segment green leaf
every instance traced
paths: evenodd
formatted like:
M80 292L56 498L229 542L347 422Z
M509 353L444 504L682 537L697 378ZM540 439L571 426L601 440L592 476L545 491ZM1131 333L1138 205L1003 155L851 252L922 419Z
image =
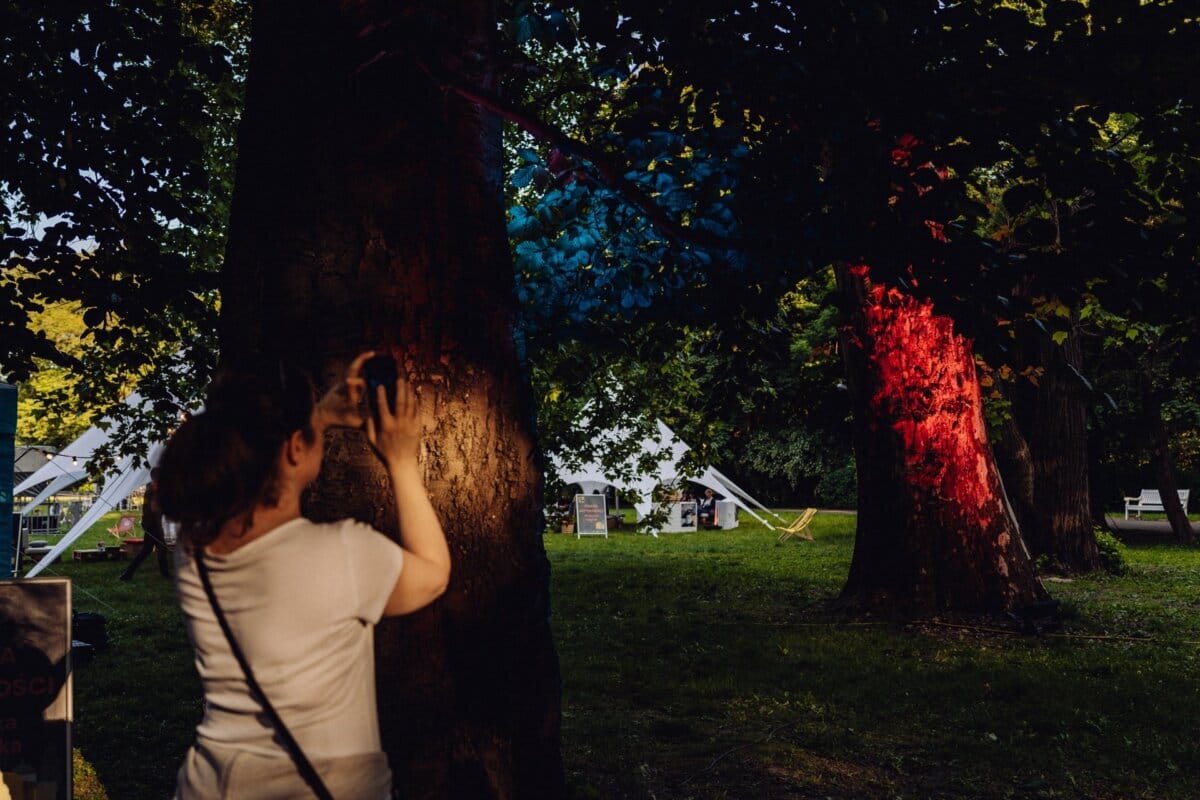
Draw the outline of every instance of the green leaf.
M1055 344L1061 345L1065 342L1069 335L1068 331L1055 331L1051 337Z

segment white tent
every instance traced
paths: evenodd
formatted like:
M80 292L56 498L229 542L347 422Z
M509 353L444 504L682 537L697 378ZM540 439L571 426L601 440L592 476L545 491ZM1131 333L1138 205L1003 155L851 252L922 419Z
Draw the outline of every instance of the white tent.
M23 518L27 516L49 498L61 491L83 480L86 476L85 470L82 474L75 472L68 472L50 480L45 486L31 501L24 505L18 515Z
M105 513L114 508L134 491L149 482L150 467L144 465L141 458L126 456L119 464L116 470L106 482L98 498L83 514L66 535L29 570L24 577L35 577L47 566L52 563L92 526ZM156 444L151 447L148 457L150 464L156 464L163 448L161 444Z
M643 440L639 452L632 463L626 463L623 470L609 470L595 462L589 462L568 470L551 457L551 468L560 480L567 484L579 484L585 494L612 485L623 490L636 492L642 498L635 506L639 519L647 516L654 506L650 496L657 484L671 485L683 480L691 481L726 497L771 530L776 529L768 521L753 511L752 505L782 520L717 470L709 465L699 477L682 476L677 466L690 449L668 426L656 420L657 435ZM635 467L636 462L644 454L650 454L657 462L657 474L644 474ZM603 432L597 438L601 440L617 440L627 438L625 431ZM620 472L634 476L626 480L616 476Z
M99 496L67 533L25 576L34 577L55 560L106 512L113 509L133 492L149 482L149 467L143 466L144 462L156 463L162 448L162 444L153 444L145 459L132 456L123 458L105 482ZM111 433L96 425L87 431L27 478L14 487L14 495L41 486L40 492L19 513L24 517L54 494L88 477L87 463L97 449L109 441ZM124 402L133 407L143 402L141 396L134 392Z
M48 498L62 489L86 479L88 474L86 463L97 449L109 441L110 433L103 427L93 426L32 474L13 487L13 496L18 495L42 484L46 484L33 500L23 506L21 516L27 515ZM125 404L132 407L140 405L143 401L141 395L135 392L126 397Z
M74 476L74 479L65 484L60 484L59 488L84 479L87 474L85 463L93 454L95 450L109 439L109 433L97 427L93 427L80 436L59 454L54 456L44 465L14 487L13 494L18 495L48 481L60 481L67 476ZM39 501L26 504L24 513L30 511L45 498L40 496Z

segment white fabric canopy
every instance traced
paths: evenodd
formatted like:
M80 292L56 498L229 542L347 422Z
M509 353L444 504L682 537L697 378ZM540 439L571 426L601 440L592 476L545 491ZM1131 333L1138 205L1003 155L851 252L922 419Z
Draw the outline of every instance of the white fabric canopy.
M117 469L106 482L98 498L84 513L67 534L27 573L24 577L34 577L60 556L104 514L113 509L133 492L149 482L150 467L144 465L141 457L127 456L120 463ZM151 447L147 460L152 464L157 464L163 445L156 444Z
M714 488L715 491L752 504L764 512L773 516L781 523L787 523L782 517L755 499L716 468L709 466L706 470L703 478L714 482L722 488L718 489L703 483L708 488Z
M595 488L612 485L622 490L635 492L643 499L634 505L640 519L646 517L656 505L649 499L656 485L677 483L680 479L691 481L725 496L771 530L775 529L767 520L755 513L750 503L763 510L769 511L710 465L699 477L680 476L678 465L690 449L663 421L657 420L657 437L643 439L639 453L622 465L625 469L609 470L595 462L588 462L567 471L553 456L549 459L552 470L563 483L582 485L586 493ZM645 454L656 454L657 468L652 474L645 474L636 468L637 461ZM598 434L598 440L617 440L625 438L623 430ZM615 477L622 472L632 476L629 480Z
M14 495L42 486L35 498L23 507L21 516L28 515L42 503L62 489L88 479L87 463L98 448L110 441L110 432L99 426L93 426L31 475L14 487ZM144 462L157 463L162 444L154 444L145 459L133 456L124 457L105 482L100 495L62 539L27 573L26 578L35 576L56 559L105 513L113 509L133 492L149 482L149 467L143 466ZM144 400L137 392L130 394L124 401L127 406L140 406Z
M86 470L77 470L60 475L56 478L50 480L34 499L25 505L19 513L20 517L28 516L41 504L58 492L86 478Z
M48 481L54 480L68 474L78 474L81 481L86 475L86 469L82 466L93 454L97 448L108 441L109 433L97 427L92 427L44 465L14 487L13 494L17 495Z

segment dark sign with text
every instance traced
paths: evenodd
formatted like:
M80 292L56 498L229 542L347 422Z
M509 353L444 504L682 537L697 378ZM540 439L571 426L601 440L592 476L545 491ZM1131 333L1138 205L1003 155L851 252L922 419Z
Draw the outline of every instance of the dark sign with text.
M602 535L608 537L606 499L604 495L596 494L591 495L579 494L575 498L576 520L576 533L577 537L585 535Z
M72 767L70 735L72 696L70 680L70 653L71 583L63 578L0 581L0 774L0 796L33 800L70 800Z

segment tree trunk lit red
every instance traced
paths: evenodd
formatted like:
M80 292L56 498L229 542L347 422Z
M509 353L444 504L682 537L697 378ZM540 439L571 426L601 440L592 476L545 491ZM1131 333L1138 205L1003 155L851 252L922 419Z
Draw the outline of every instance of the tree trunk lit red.
M496 24L491 3L471 0L423 3L275 1L255 5L246 106L239 134L239 159L222 293L222 361L229 364L250 351L293 359L329 380L357 351L390 348L420 391L425 438L420 460L432 500L448 535L453 561L451 585L444 597L423 612L382 623L375 635L381 731L400 795L409 798L552 798L565 793L559 734L560 677L549 625L549 569L542 543L541 474L527 378L513 342L513 272L503 217L501 128L497 118L431 84L420 62L434 62L490 87ZM388 478L360 432L331 432L323 473L306 500L305 513L318 520L356 516L395 536L396 518Z
M839 285L854 310L842 335L854 413L855 448L859 480L858 524L853 561L842 599L863 607L906 613L925 613L937 611L998 612L1021 608L1047 598L1004 495L987 435L975 365L969 342L954 333L951 319L934 313L931 304L867 280L867 267L839 267Z

